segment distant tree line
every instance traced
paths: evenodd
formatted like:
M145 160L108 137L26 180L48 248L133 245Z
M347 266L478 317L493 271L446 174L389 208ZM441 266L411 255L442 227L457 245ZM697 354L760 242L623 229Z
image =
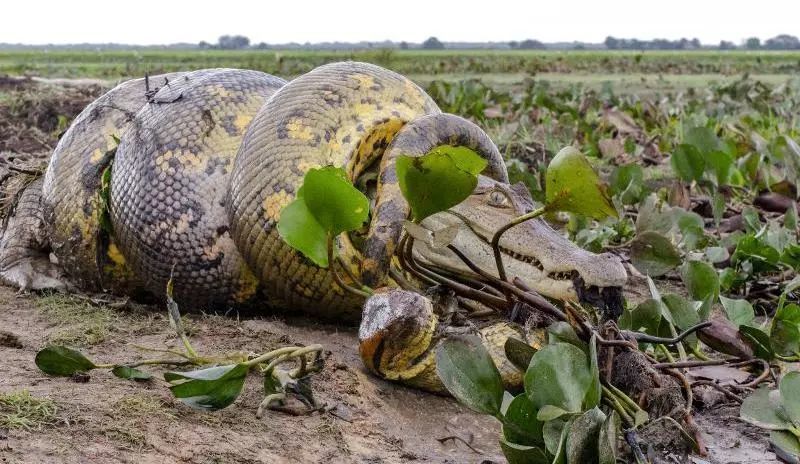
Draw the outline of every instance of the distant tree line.
M658 39L646 40L619 38L608 36L604 42L605 48L613 50L688 50L706 48L725 50L731 50L739 48L732 42L723 40L716 46L702 45L697 38L692 39L682 38L678 40ZM748 38L740 48L754 50L800 50L800 39L794 36L786 34L782 34L762 42L759 38Z

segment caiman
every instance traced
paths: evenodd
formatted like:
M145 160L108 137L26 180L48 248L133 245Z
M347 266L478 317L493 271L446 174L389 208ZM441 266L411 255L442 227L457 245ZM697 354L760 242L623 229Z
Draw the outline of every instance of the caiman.
M430 286L399 269L395 258L410 210L400 191L394 164L399 155L421 156L440 146L466 146L488 161L473 193L459 205L426 218L422 225L432 230L460 227L452 245L479 267L497 276L490 239L498 228L535 207L523 185L510 185L506 168L497 147L478 126L457 116L443 113L421 88L401 75L368 63L342 62L322 66L289 82L254 70L211 69L136 80L120 84L86 108L64 134L49 161L42 181L29 173L14 175L0 164L0 179L17 179L14 185L23 185L6 208L5 232L0 243L0 279L24 289L58 288L160 296L171 277L176 301L187 309L208 311L238 306L305 312L325 319L360 323L360 352L368 368L382 377L441 392L432 354L446 323L427 295L395 290L399 278L410 279L419 289ZM585 300L612 312L621 310L621 289L628 275L616 255L585 252L538 218L510 229L499 242L509 282L516 278L538 293L553 300ZM331 165L344 168L349 179L371 198L371 219L366 229L339 237L334 244L346 270L343 277L380 289L369 299L342 290L329 270L320 268L284 242L275 227L284 206L293 200L309 169ZM508 384L520 383L503 352L502 345L510 335L535 344L535 333L503 318L474 322ZM448 248L437 249L417 240L412 250L415 260L459 276L475 273Z

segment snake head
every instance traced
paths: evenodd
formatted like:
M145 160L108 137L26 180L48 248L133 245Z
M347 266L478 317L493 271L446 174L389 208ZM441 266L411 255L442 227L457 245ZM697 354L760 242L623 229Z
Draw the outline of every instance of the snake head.
M627 274L619 258L611 253L596 254L580 248L549 226L544 220L538 218L521 223L502 234L499 244L508 279L517 278L542 295L555 299L586 302L598 307L608 318L616 318L621 314L623 303L621 288L627 280ZM483 270L498 275L491 240L495 232L513 219L534 210L535 206L527 189L522 183L510 185L479 175L479 182L472 194L463 202L447 211L435 214L425 219L422 224L430 230L437 230L459 224L459 232L451 244ZM417 240L413 246L416 260L459 273L473 274L460 258L447 248L436 248Z

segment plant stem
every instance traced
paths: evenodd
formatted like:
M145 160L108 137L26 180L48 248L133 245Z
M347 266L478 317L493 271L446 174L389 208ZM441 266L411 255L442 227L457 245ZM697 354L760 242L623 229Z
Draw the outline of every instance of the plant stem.
M495 233L491 241L499 277L502 281L506 281L507 278L502 259L502 253L499 246L499 242L502 235L511 228L524 222L542 215L547 211L547 207L544 206L524 215L518 217L498 229Z

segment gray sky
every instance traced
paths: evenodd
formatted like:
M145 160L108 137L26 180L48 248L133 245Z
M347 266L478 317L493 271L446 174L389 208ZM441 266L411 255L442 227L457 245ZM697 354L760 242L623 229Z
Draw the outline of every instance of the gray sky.
M420 42L433 34L444 41L505 41L532 38L547 42L573 41L601 42L608 35L640 39L698 37L703 43L714 44L723 39L739 43L750 35L764 39L783 33L800 36L800 0L723 1L719 0L466 0L457 1L415 0L366 1L346 0L288 0L272 1L216 0L212 1L142 0L103 1L69 0L5 0L1 7L0 42L43 44L47 43L110 42L137 44L214 41L222 34L244 34L256 43L401 40Z

